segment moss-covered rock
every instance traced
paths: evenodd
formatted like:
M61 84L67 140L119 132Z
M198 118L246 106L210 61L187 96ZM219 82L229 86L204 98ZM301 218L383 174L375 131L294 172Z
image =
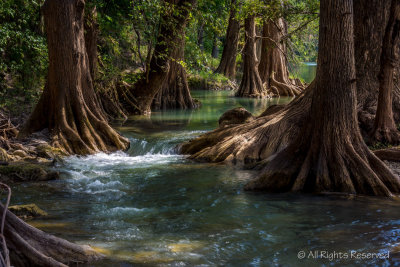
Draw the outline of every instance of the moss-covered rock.
M67 154L63 149L53 147L48 144L41 144L36 147L36 152L38 157L47 158L58 159L68 155Z
M59 178L59 173L51 170L48 166L42 164L38 164L23 162L10 162L10 164L5 166L0 166L0 181L5 183L12 182L19 182L38 181L42 181L53 180Z
M254 119L253 115L243 107L239 107L226 111L219 119L219 126L222 127L226 125L241 124L247 122L248 122Z
M25 205L18 205L10 206L9 209L10 211L19 217L25 219L33 218L36 217L47 216L48 214L37 206L36 204L27 204Z

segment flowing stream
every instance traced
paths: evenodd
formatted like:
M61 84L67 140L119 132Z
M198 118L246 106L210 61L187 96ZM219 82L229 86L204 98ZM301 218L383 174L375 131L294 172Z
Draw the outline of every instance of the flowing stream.
M270 100L238 99L233 97L231 92L194 91L193 95L204 104L200 109L193 111L176 111L154 112L150 118L135 117L116 127L126 136L130 138L132 145L127 153L100 154L84 157L69 157L63 165L56 166L62 174L62 180L14 186L12 204L35 203L49 213L48 217L29 221L32 225L56 235L81 244L91 244L107 255L108 259L89 266L318 266L331 264L341 266L359 264L399 265L400 256L392 251L400 241L400 203L374 198L363 198L351 200L334 197L285 194L264 194L243 192L242 187L255 173L230 166L193 162L175 152L176 145L215 128L219 117L224 111L240 105L256 114L261 113L268 105L289 102L287 98ZM390 259L313 259L308 251L325 251L332 253L370 252L374 253L390 251ZM306 252L306 259L298 259L299 251Z

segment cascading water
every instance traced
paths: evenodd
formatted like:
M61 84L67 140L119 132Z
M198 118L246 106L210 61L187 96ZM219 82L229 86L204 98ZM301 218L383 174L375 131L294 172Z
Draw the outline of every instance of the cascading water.
M399 204L381 199L342 200L337 198L312 196L259 194L242 192L242 187L255 173L223 165L195 163L176 153L175 149L178 144L216 127L219 116L228 109L241 105L255 113L260 113L274 101L251 99L237 99L229 96L230 92L193 92L203 103L202 109L192 111L170 111L153 113L151 118L136 117L116 127L132 140L129 151L109 154L102 153L85 157L70 157L56 167L62 174L62 180L32 184L21 184L13 189L13 204L24 203L35 203L49 213L49 217L33 220L29 223L46 231L75 242L93 245L108 256L107 260L90 265L92 266L226 266L306 266L321 265L330 262L334 265L371 264L388 265L396 263L393 247L400 242ZM305 251L352 252L392 252L390 259L363 259L333 260L307 258L298 260L298 252Z

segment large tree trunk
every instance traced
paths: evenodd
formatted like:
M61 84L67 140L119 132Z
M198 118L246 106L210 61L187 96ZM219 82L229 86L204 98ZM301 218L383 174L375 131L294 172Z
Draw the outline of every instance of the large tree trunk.
M189 16L191 10L197 1L195 0L164 0L164 7L160 30L157 41L148 71L130 88L122 87L119 93L124 102L124 105L130 113L139 114L150 114L151 112L150 108L153 100L156 95L161 89L165 81L168 77L171 59L175 50L174 48L180 45L181 35L184 32Z
M236 58L238 46L240 25L239 21L236 18L236 0L232 0L231 4L229 21L223 50L221 60L219 65L215 72L222 74L234 81L236 74Z
M297 139L290 142L287 148L280 152L267 164L260 177L246 185L246 189L275 191L338 192L385 196L400 192L400 179L391 172L368 148L363 140L357 124L356 101L356 77L354 59L353 14L353 0L322 0L320 15L320 34L317 72L311 107L310 121L304 126Z
M264 23L263 27L261 55L259 70L260 76L267 89L272 92L275 96L296 96L300 94L303 89L302 86L298 86L289 78L289 74L286 55L286 46L282 40L282 39L287 33L287 26L285 21L283 18L279 18L275 20L271 19Z
M196 108L198 104L196 102L191 96L187 78L186 69L182 66L181 62L184 58L184 54L185 42L184 38L181 38L180 44L176 47L171 59L170 66L168 76L163 85L161 89L157 94L154 99L152 105L152 109L189 109ZM184 34L181 35L184 37Z
M97 11L96 6L94 6L88 10L87 14L85 14L84 25L84 36L86 49L88 56L90 71L93 83L97 79L98 73L98 62L97 43L99 31L99 26L97 22Z
M88 154L100 151L113 151L127 148L129 143L127 139L121 136L109 126L94 91L91 77L88 57L85 46L84 35L84 10L85 2L81 0L65 0L61 1L47 0L43 6L47 37L49 56L49 64L47 82L43 93L31 116L25 125L23 131L24 135L46 128L50 130L54 145L64 149L69 153L76 154Z
M53 236L31 226L17 217L9 211L7 211L4 227L4 236L6 240L7 246L10 252L10 258L12 266L32 266L55 267L65 267L72 264L79 264L100 259L102 256L97 253L91 248L88 246L81 246ZM0 208L2 215L4 210L3 204Z
M383 42L381 61L381 66L379 76L379 93L376 116L375 117L374 126L371 134L372 142L379 142L393 144L399 143L400 139L400 135L397 129L393 118L392 101L392 94L394 87L394 71L399 59L399 51L398 51L400 28L400 0L392 0L392 3L389 20L387 25Z
M258 70L258 60L256 54L256 36L255 17L251 16L245 19L245 45L243 51L243 75L239 89L234 96L241 97L252 97L261 98L267 95L266 91L263 86Z
M260 162L287 147L289 143L298 136L302 125L309 121L308 117L312 99L314 83L312 82L300 96L287 105L273 106L269 108L256 119L241 125L226 127L221 127L209 133L203 135L182 145L181 153L190 154L192 158L204 161L219 162L225 161L230 163L241 164ZM387 20L391 0L354 0L355 43L357 86L358 116L361 130L365 133L369 133L375 115L376 105L366 104L373 102L367 99L377 98L378 77L383 34ZM399 89L396 85L393 100L395 121L400 112L397 111L396 105L400 108L398 103L400 98ZM393 152L391 152L391 158L393 158Z
M316 79L302 95L285 107L271 107L257 119L244 125L221 128L190 143L183 145L182 151L191 153L193 158L217 161L241 161L246 163L263 159L257 166L265 166L260 177L248 184L245 188L254 190L322 192L329 191L388 196L400 192L400 181L376 156L371 153L363 141L357 124L353 34L353 9L351 0L323 0L321 4L321 9L319 62Z

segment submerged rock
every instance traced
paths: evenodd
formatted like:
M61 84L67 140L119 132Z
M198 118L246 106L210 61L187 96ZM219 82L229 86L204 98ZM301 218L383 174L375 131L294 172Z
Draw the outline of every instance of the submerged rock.
M9 209L10 211L19 217L25 220L28 219L36 217L47 216L48 214L37 206L36 204L27 204L25 205L18 205L10 206Z
M243 107L239 107L227 111L220 117L219 122L219 127L222 127L226 125L238 124L242 124L243 123L248 122L254 119L253 115Z

